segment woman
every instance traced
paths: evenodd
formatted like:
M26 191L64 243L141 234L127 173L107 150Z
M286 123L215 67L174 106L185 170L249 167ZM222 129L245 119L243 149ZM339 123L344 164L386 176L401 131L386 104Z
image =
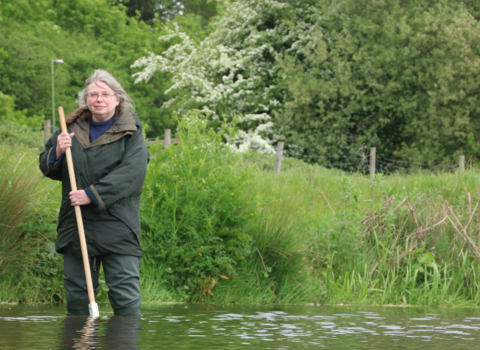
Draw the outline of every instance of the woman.
M109 72L98 69L86 81L84 88L78 95L79 108L72 113L67 120L69 133L57 130L48 141L40 156L40 168L44 175L54 180L62 181L62 199L58 222L56 248L58 252L64 255L65 284L68 313L74 315L88 315L88 296L74 209L76 205L81 206L93 282L96 296L99 290L98 278L101 264L103 264L106 282L109 288L108 296L116 315L139 315L141 299L139 284L139 259L142 254L140 240L140 223L139 204L149 157L139 117L128 109L134 109L133 102L122 87ZM66 148L71 148L78 190L71 190L65 153Z

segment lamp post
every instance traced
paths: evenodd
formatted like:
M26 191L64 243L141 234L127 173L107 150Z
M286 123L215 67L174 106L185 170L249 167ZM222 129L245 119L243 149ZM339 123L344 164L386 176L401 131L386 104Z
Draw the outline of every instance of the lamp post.
M54 85L54 64L62 64L65 62L61 59L57 59L55 60L51 60L51 66L52 86L52 134L55 130L55 104Z

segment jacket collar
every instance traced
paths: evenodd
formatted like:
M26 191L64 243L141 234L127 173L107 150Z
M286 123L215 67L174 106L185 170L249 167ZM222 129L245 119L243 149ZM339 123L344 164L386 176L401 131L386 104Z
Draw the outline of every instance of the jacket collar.
M114 122L108 130L93 142L91 144L89 140L90 128L90 119L86 120L77 120L69 126L72 132L74 132L77 139L82 145L85 148L111 143L127 135L130 135L136 132L137 128L136 124L131 112L126 110L117 108Z

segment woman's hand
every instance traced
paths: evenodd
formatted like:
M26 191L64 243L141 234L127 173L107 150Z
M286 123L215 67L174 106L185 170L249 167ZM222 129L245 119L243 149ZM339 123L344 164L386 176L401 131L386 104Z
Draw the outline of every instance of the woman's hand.
M74 133L69 134L66 132L62 132L57 138L56 156L56 160L57 160L63 155L64 155L66 149L71 147L72 145L72 139L74 135Z
M84 190L79 190L75 191L71 191L69 194L72 206L77 206L86 205L92 203L91 199L87 195Z

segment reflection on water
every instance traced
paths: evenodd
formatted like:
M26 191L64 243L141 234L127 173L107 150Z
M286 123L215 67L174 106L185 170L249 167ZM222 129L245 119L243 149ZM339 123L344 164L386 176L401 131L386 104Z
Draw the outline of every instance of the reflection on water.
M110 309L100 309L102 315L99 319L77 316L65 316L63 307L0 306L0 349L170 349L306 349L319 347L341 349L384 349L423 348L441 350L476 348L480 338L480 311L447 309L428 310L416 308L330 307L283 306L259 307L224 307L193 305L143 306L141 317L128 317L114 316Z
M123 350L130 349L138 349L138 336L140 317L130 317L110 316L104 323L102 319L96 319L84 316L67 316L64 320L61 349L79 349L83 350L90 349L100 349L98 348Z

